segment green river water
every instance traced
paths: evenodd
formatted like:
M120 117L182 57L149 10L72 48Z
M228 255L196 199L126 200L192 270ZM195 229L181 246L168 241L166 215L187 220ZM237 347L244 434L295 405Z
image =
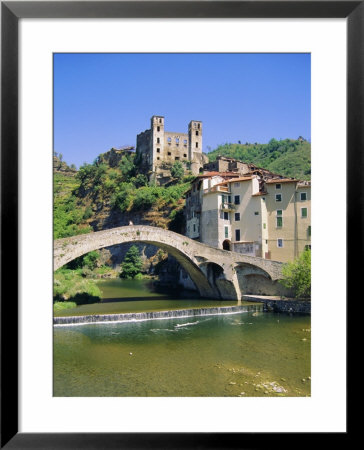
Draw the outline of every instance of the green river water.
M54 326L54 396L144 396L190 396L310 396L310 316L254 312L245 312L237 314L212 316L201 316L115 323ZM85 305L62 313L67 315L133 312L138 312L235 305L237 302L220 302L189 298L174 298L170 295L150 292L148 283L141 281L108 280L99 282L103 292L104 302L92 305Z

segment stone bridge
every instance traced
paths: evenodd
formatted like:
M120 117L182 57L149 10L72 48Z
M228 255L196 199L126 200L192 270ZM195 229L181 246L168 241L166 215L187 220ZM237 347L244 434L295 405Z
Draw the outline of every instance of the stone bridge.
M153 245L164 250L174 257L188 274L202 297L241 300L243 293L270 294L279 295L280 286L276 281L281 278L282 263L241 254L212 247L171 231L155 227L141 225L137 226L132 225L114 228L93 233L60 239L54 241L54 270L82 255L94 250L115 245L134 242L140 242Z

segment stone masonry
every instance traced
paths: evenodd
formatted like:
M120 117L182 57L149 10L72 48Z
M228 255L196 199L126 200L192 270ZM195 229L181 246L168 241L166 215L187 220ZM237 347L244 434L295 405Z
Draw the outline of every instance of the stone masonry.
M136 151L140 166L143 172L148 174L150 180L156 180L160 185L169 180L170 176L170 169L176 161L180 161L184 166L186 171L189 170L196 176L208 159L202 152L202 121L190 121L187 133L175 132L170 132L165 130L165 120L163 116L153 116L151 119L151 128L137 135Z
M243 292L243 287L246 282L245 277L264 277L271 286L276 285L277 280L281 278L282 263L214 248L198 242L176 233L156 227L146 226L125 226L67 238L59 239L54 242L54 270L78 257L91 251L123 243L140 242L154 245L166 251L176 259L189 276L202 297L241 300Z

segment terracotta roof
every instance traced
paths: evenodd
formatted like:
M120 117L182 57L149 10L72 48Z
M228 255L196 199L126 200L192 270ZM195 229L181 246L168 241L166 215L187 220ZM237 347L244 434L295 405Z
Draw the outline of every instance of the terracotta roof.
M271 184L275 183L276 184L292 182L298 182L298 180L297 179L289 178L281 178L283 179L276 178L272 178L274 179L269 179L265 181L266 183Z
M246 176L244 177L245 176L237 178L236 179L228 180L228 182L237 182L250 180L254 178L253 176Z
M220 172L214 171L212 172L206 172L197 176L197 178L202 178L207 177L218 176L225 177L229 176L230 177L239 176L239 174L238 173L230 172Z

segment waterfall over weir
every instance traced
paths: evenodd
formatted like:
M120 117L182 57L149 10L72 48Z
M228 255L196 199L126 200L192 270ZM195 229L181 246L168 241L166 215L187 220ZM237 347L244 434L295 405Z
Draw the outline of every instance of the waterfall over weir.
M54 325L63 325L99 323L116 322L123 322L140 321L162 319L180 318L202 316L210 316L236 314L246 312L263 311L263 305L259 303L251 305L221 307L201 308L164 311L157 311L137 313L110 314L100 315L68 316L70 317L54 317L53 321Z

